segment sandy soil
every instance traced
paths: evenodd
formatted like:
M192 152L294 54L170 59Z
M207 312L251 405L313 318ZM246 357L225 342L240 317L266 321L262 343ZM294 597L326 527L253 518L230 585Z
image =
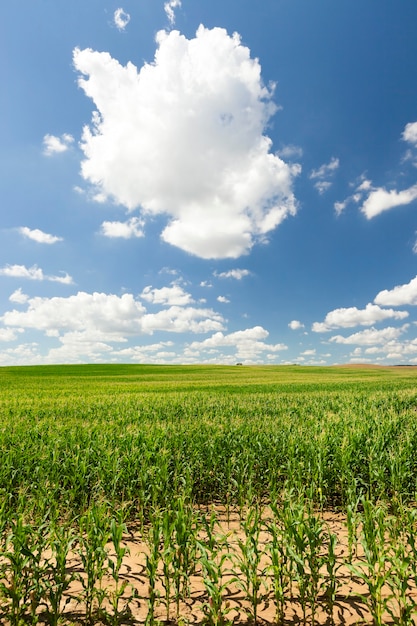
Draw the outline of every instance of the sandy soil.
M337 558L340 568L338 572L339 587L337 592L333 615L333 623L338 625L373 624L368 606L368 589L359 579L355 578L347 565L348 543L346 524L342 516L336 513L325 513L324 518L329 530L337 535ZM124 545L129 549L129 555L125 557L121 572L121 579L127 583L124 601L129 595L129 611L119 623L129 625L144 624L148 613L148 604L149 590L145 565L148 548L132 528L131 534L125 537ZM178 617L176 603L171 603L169 610L170 620L174 623L196 625L204 623L205 619L203 606L209 600L205 591L201 570L197 570L190 580L190 594L187 600L180 603ZM229 573L223 577L223 582L229 581L224 592L224 606L228 607L227 619L236 624L251 623L250 614L250 606L243 592L233 580L233 575ZM228 521L224 512L218 512L222 532L228 533L229 551L239 553L238 541L243 538L238 516L233 513ZM284 624L303 624L303 614L298 589L294 582L286 603ZM258 607L258 623L264 625L277 624L274 599L268 583L269 591L260 590L264 596ZM69 597L65 612L70 624L85 624L83 606ZM322 592L318 600L315 624L330 626L332 622L326 610L325 598ZM160 597L155 608L155 618L162 623L167 623L167 609L163 602L163 587L159 583L158 590ZM80 583L73 583L69 594L74 598L81 590ZM70 564L75 571L81 571L80 564L74 555ZM384 624L396 623L387 613L384 617ZM353 561L357 565L361 563L362 553L358 552ZM102 585L111 590L113 584L111 580L104 580ZM264 545L268 538L264 532L260 537L260 544ZM312 624L311 612L308 608L306 624ZM106 601L102 605L112 615L112 610ZM96 624L112 623L103 619L97 619ZM265 558L260 567L261 571L266 564ZM385 588L383 594L388 595L389 590ZM133 589L136 597L132 599Z

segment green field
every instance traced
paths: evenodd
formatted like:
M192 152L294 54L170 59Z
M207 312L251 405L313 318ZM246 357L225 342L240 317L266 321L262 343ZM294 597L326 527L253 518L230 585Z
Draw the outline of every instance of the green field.
M298 510L302 520L320 519L321 511L332 509L343 512L348 521L368 514L374 528L383 520L394 519L397 526L413 532L417 479L417 370L406 367L384 368L322 368L295 366L195 366L73 365L69 366L9 367L0 369L0 521L3 580L13 578L22 564L14 563L16 553L34 563L42 550L50 549L60 532L75 533L79 553L86 555L91 547L84 536L109 540L111 524L120 529L134 523L159 551L162 534L152 543L150 528L162 533L163 519L186 519L194 529L199 523L194 512L214 503L224 505L228 511L255 512L269 505L276 511L278 526L286 524L283 515ZM16 625L24 618L37 623L28 589L14 598L15 581L0 588L5 619ZM83 602L85 623L94 623L93 610L100 608L96 579ZM56 623L63 610L61 597L55 610L45 589L42 595L47 623ZM147 623L153 623L156 598L150 597ZM113 623L122 623L118 607L113 608ZM220 624L210 612L211 602L206 616L209 623ZM160 567L164 557L158 552L155 567ZM298 563L294 556L292 565L295 577ZM197 558L193 559L204 565L204 553ZM48 572L56 584L58 574Z
M285 485L308 490L313 498L329 506L342 506L352 489L375 500L414 501L416 491L417 471L417 371L408 367L363 369L351 368L257 367L94 365L0 368L0 452L2 456L0 488L4 504L38 517L44 513L43 495L59 515L72 516L87 509L92 499L104 499L117 509L122 505L132 517L145 514L149 506L162 505L179 490L185 490L194 503L217 501L240 504L249 499L269 498Z

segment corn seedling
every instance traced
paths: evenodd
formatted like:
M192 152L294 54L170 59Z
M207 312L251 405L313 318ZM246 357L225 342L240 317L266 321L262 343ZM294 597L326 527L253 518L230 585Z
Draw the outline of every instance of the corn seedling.
M108 554L106 548L109 537L109 529L106 509L98 505L93 505L80 520L80 530L79 543L77 551L81 561L84 575L79 577L83 590L82 600L85 604L86 624L93 624L93 611L95 607L100 612L105 595L105 591L102 585L103 578L107 571L106 563Z
M387 521L387 512L385 507L374 505L367 499L363 497L360 502L363 506L361 544L364 551L364 558L360 564L350 566L352 571L367 587L369 595L358 594L367 605L372 617L375 626L383 626L384 613L389 608L390 597L385 595L384 592L391 575L390 557L386 534L389 530L389 518Z
M225 575L229 573L226 566L230 561L231 556L228 550L228 539L226 535L216 530L217 522L216 516L213 511L209 519L204 515L202 518L202 525L205 532L204 539L197 541L198 557L198 561L201 567L204 586L208 599L202 606L207 622L208 626L224 626L232 623L227 617L232 610L225 597L229 585L237 581L237 578L233 576L225 579Z
M266 581L267 566L262 564L262 559L265 554L260 542L260 535L262 519L259 507L251 507L241 522L241 527L244 533L244 539L238 539L238 543L239 553L234 556L239 570L235 571L238 581L238 585L242 590L249 605L248 611L248 615L255 625L257 624L258 614L258 608L263 599L261 591L262 586L266 588Z

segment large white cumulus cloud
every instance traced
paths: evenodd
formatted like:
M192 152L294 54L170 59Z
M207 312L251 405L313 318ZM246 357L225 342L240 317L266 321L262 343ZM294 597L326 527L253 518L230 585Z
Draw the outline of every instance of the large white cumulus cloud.
M82 176L107 197L130 210L141 208L143 215L165 215L168 221L161 235L165 241L201 258L235 258L247 252L289 215L296 214L296 203L292 188L293 179L300 171L299 165L289 165L271 152L272 142L265 132L266 125L276 109L272 102L273 89L263 86L259 61L250 57L250 50L242 45L237 34L230 36L221 28L207 29L200 25L195 38L188 39L177 31L158 33L155 60L138 70L132 63L122 66L106 52L75 49L74 66L80 74L79 85L94 102L96 109L91 127L84 127L82 145L85 156L81 170Z

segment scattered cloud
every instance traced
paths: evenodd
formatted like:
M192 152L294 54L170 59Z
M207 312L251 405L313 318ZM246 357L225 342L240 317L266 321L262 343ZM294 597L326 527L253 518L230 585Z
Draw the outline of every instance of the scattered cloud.
M288 348L285 344L269 344L265 342L270 333L261 326L258 326L248 329L227 334L222 332L218 332L203 341L196 341L191 343L188 348L188 352L189 356L206 352L213 355L213 361L225 361L232 362L236 361L249 362L257 361L264 352L273 353L285 350ZM228 358L221 351L225 348L229 348L232 352Z
M407 142L412 144L413 146L417 147L417 122L413 122L407 124L402 134L402 139Z
M122 238L126 239L135 238L139 238L144 236L143 226L145 221L137 217L133 217L124 222L116 221L104 221L101 226L101 234L109 238Z
M126 342L128 338L137 335L150 335L157 330L176 333L204 333L222 330L224 321L221 315L210 309L193 307L172 306L156 313L148 313L142 303L131 294L124 294L120 297L112 294L79 292L66 298L60 297L45 298L35 297L27 300L27 307L25 311L16 310L8 311L0 318L5 326L32 329L44 332L48 337L57 337L60 342L93 343L100 342L107 345L113 342Z
M328 180L324 180L334 175L335 171L339 168L340 163L338 158L332 157L329 163L323 164L317 169L313 169L308 177L312 180L316 180L314 186L321 195L330 188L333 183Z
M339 335L334 336L330 338L330 342L341 344L352 344L373 346L371 345L385 344L389 341L395 340L408 329L409 325L406 324L401 327L396 328L394 327L388 327L378 330L374 328L363 330L346 337Z
M9 300L11 302L19 303L20 304L24 304L29 300L29 296L23 293L21 288L19 288L16 290L10 295Z
M285 159L291 160L296 159L300 159L303 155L303 149L299 146L291 144L287 144L275 152L280 158Z
M287 217L296 214L297 203L293 193L293 182L301 168L296 164L288 164L271 152L272 142L264 133L276 107L272 102L273 88L264 86L261 79L261 68L257 59L251 58L249 49L242 45L238 35L229 36L223 28L206 29L201 25L194 38L188 39L177 31L159 32L154 62L143 66L139 71L132 63L122 66L106 52L74 49L74 66L80 74L79 85L97 107L91 126L84 128L81 146L85 156L81 169L82 177L94 186L100 196L111 199L130 210L140 208L144 216L166 215L168 221L160 236L164 241L201 258L236 258L249 252L256 243L265 242L267 234L273 230Z
M314 186L319 193L321 195L325 193L332 185L332 183L328 181L317 181L314 185Z
M304 324L297 320L292 320L288 325L288 327L292 330L299 330L304 328Z
M145 287L141 294L141 298L149 303L167 306L187 306L195 301L189 293L185 292L179 284L174 282L170 287L154 288L150 286Z
M53 244L57 242L63 241L62 237L52 235L44 232L39 229L31 229L27 227L18 228L19 233L23 235L23 236L39 243L48 244Z
M39 268L35 265L29 268L23 265L14 264L14 265L9 264L0 269L0 276L4 276L16 278L22 278L31 280L56 282L69 285L73 284L73 280L71 276L66 273L62 276L46 275L41 268Z
M217 301L221 303L230 303L230 300L226 297L221 295L217 297Z
M372 183L363 173L356 182L351 184L352 187L356 187L354 193L347 197L345 200L341 201L335 202L334 207L336 215L340 215L350 203L354 203L358 204L364 197L364 193L372 189Z
M396 319L400 320L409 316L408 312L404 311L396 311L392 309L381 309L378 305L368 303L364 309L359 309L355 307L343 308L339 308L332 311L327 314L324 322L315 322L312 326L312 331L317 332L328 332L337 328L349 328L361 325L366 326L371 326L375 323L389 319Z
M310 179L322 179L326 177L333 172L338 169L340 163L338 158L332 157L329 163L324 164L317 169L311 171L310 175Z
M114 15L114 22L119 31L123 31L126 27L128 24L130 20L130 15L123 10L122 8L119 8L115 10Z
M374 300L375 303L385 306L394 306L417 305L417 276L406 284L396 286L390 290L383 290L378 293Z
M180 8L181 6L181 0L168 0L164 5L164 10L168 18L169 22L171 26L175 24L175 9Z
M214 271L214 276L218 278L225 279L231 278L233 279L240 280L245 277L250 275L251 273L249 270L245 269L236 269L238 268L219 273L215 272Z
M407 189L400 191L392 190L388 191L384 188L379 188L372 190L360 209L369 220L383 212L398 206L407 205L417 199L417 185L413 185Z
M43 139L43 144L44 148L43 151L44 155L50 156L67 151L71 145L75 141L72 135L65 133L60 136L60 137L49 134L46 134Z

